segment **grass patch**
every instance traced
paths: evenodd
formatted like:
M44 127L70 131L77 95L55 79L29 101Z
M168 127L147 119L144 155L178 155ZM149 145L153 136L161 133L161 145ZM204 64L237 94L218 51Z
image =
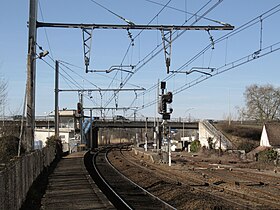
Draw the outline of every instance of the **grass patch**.
M261 137L262 129L262 127L261 126L257 126L251 125L252 126L246 125L237 125L233 124L229 125L225 123L224 123L219 126L222 130L224 132L231 135L239 137L244 138L251 140L259 141Z

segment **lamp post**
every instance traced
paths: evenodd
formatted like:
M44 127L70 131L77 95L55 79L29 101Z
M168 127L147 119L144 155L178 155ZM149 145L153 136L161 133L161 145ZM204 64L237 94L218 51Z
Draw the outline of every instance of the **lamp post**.
M191 110L195 109L193 108L189 108L185 111L184 115L186 119L186 113L190 111ZM184 124L185 120L184 122L184 117L183 119L183 139L185 137L185 133ZM189 116L189 120L190 122L190 118Z
M50 127L49 122L50 114L51 114L54 112L52 111L47 114L47 112L45 112L47 120L47 124L48 134L48 139L50 136Z

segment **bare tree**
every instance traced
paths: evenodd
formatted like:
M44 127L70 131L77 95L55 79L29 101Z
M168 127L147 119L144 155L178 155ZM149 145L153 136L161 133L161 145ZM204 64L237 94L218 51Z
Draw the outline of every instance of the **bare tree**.
M6 80L0 77L0 113L3 113L4 112L4 108L6 104L7 100L7 94L8 94L7 92L8 84Z
M247 87L245 92L244 95L246 103L246 118L248 119L252 119L257 120L263 122L265 122L278 119L280 118L280 109L279 111L280 103L280 88L275 88L274 86L267 84L269 85L259 86L255 84L252 85Z

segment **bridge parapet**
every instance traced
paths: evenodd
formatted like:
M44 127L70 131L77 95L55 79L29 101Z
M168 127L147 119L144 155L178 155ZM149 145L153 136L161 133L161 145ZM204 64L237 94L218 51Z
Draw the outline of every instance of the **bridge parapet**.
M94 127L107 128L145 128L146 126L146 119L145 121L131 120L106 120L99 119L94 121L93 124ZM174 129L198 129L198 122L183 122L169 121L167 125ZM151 128L155 127L155 123L154 119L151 121L147 120L147 127L150 128ZM161 124L162 122L160 121L159 123Z

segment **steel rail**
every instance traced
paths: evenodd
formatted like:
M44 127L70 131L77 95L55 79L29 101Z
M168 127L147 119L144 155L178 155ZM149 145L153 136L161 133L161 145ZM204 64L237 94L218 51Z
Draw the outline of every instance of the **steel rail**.
M108 156L109 149L106 153L106 160L115 171L125 179L143 191L147 194L154 198L155 199L161 202L167 207L171 209L176 210L176 208L172 206L158 197L154 195L148 191L143 188L139 185L131 180L123 174L115 167L112 164L109 160L107 154ZM120 149L121 151L121 148Z
M139 200L143 199L143 196L148 196L147 198L157 202L153 202L153 204L158 207L156 208L170 209L174 210L175 208L170 205L159 198L155 196L132 181L119 172L110 162L107 157L108 153L114 148L112 147L107 147L98 151L93 155L91 164L93 168L87 168L93 178L97 180L97 184L104 193L118 209L136 209L134 208L140 205ZM124 180L130 184L130 186L133 186L133 189L139 189L135 193L140 196L138 201L135 196L136 200L131 200L131 190L127 198L125 193L124 195L122 192L118 192L118 190L113 189L115 184L110 183L102 173L99 168L97 161L98 157L102 160L101 164L105 164L112 169L114 175L115 172L121 179L119 180ZM109 171L105 169L107 175L112 176ZM99 156L103 153L104 156ZM90 151L86 154L89 155ZM100 165L103 166L103 170L105 165ZM120 188L118 185L115 187ZM119 183L124 183L123 181ZM129 186L128 184L124 186ZM146 201L149 202L151 201Z
M117 205L118 206L122 205L122 209L124 207L130 210L134 209L132 208L128 205L126 201L123 200L115 190L113 190L109 183L106 181L100 173L95 163L96 158L100 151L98 151L93 155L92 162L93 169L96 174L101 181L103 186L104 184L106 188L103 187L103 190L101 191L106 190L108 192L109 189L110 195L111 195L115 196L113 198L110 196L111 199L117 199L118 204ZM115 205L116 205L116 202L111 202ZM100 184L98 185L101 189ZM89 151L87 154L90 153ZM104 194L106 194L105 191ZM88 167L87 169L89 170Z
M187 186L191 186L194 188L198 191L202 193L204 193L214 197L218 199L220 199L232 204L233 205L239 208L253 209L254 209L253 207L242 204L237 202L238 201L231 200L228 198L226 198L223 196L215 194L212 192L207 191L199 188L201 187L199 186L203 186L203 181L197 178L192 177L188 177L188 184L184 183L186 182L182 182L180 183ZM131 164L141 168L142 169L150 172L155 173L155 171L150 169L146 167L144 167L138 164L133 161L127 159L121 150L120 151L120 152L123 158L127 160ZM164 171L159 172L161 173L157 173L158 175L165 176L165 178L170 180L173 181L175 181L169 177L171 175ZM220 190L222 189L218 186L211 185L212 188ZM227 190L227 194L228 194L232 191ZM136 158L134 157L133 157L134 159ZM236 193L235 191L234 193Z

